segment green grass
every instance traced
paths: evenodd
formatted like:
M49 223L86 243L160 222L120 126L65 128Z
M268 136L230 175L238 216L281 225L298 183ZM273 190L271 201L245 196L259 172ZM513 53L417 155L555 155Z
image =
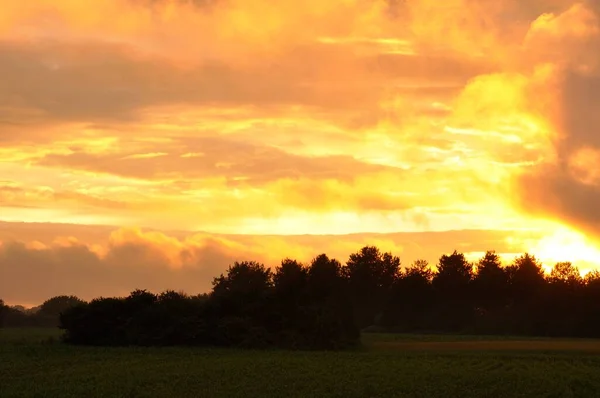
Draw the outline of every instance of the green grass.
M57 331L31 330L0 330L0 397L312 397L600 397L600 341L582 340L519 339L515 338L419 335L364 335L365 348L347 352L315 352L253 351L188 348L115 348L71 347L57 342Z

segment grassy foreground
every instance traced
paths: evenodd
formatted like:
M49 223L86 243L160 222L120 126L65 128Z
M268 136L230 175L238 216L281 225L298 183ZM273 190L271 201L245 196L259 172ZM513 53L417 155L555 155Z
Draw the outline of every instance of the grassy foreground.
M600 340L568 340L400 335L364 335L365 347L351 352L317 352L251 351L191 348L103 348L66 346L57 342L57 331L34 330L0 330L0 397L306 397L596 397L600 395Z

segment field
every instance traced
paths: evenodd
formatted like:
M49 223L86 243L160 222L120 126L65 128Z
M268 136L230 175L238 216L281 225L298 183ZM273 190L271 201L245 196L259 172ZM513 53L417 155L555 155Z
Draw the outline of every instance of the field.
M188 348L114 348L70 347L57 342L58 332L45 330L7 330L0 330L0 397L343 397L600 397L600 341L589 340L533 339L489 337L394 335L374 334L364 335L364 348L346 352L316 352L252 351Z

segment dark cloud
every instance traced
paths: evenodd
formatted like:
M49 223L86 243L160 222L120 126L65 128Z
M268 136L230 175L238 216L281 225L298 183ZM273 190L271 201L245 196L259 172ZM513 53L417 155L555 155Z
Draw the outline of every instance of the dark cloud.
M560 220L576 226L600 237L600 185L589 185L576 180L564 167L546 166L524 175L518 182L521 204L530 214L539 214Z
M40 303L52 296L63 294L74 294L87 299L100 296L115 295L123 295L137 288L149 289L156 292L168 289L184 290L190 293L206 292L210 289L212 278L222 272L234 261L243 259L244 254L232 255L223 247L216 242L208 241L206 247L190 249L179 254L187 260L181 268L174 268L160 251L151 245L125 242L111 247L106 257L100 257L87 246L78 244L64 247L56 246L40 249L29 248L21 242L5 242L0 247L0 291L4 300L11 303Z
M566 157L574 151L583 147L591 147L600 149L600 68L591 74L583 74L571 70L567 72L562 80L562 92L560 98L560 108L564 111L559 120L559 129L562 134L561 139L557 144L561 154ZM588 49L597 53L600 62L600 37L597 43Z
M543 164L529 169L520 179L517 184L521 204L530 212L567 222L600 237L600 181L585 181L578 177L578 172L572 169L571 162L580 150L600 151L600 36L596 34L577 42L576 54L569 59L570 65L561 72L557 88L557 112L548 115L556 127L559 135L554 144L558 156L556 164ZM600 169L600 164L587 164L588 169L593 172ZM600 19L598 3L588 2L588 6L592 6Z

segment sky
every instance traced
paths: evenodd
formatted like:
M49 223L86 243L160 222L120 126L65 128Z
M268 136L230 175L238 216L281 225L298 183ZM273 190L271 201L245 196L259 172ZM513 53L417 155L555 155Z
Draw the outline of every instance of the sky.
M124 294L136 288L184 290L193 294L210 289L212 279L234 261L257 260L274 267L284 256L306 261L324 252L345 262L349 254L369 243L400 256L404 265L423 258L434 264L441 254L458 250L475 260L487 250L496 250L508 262L524 251L534 253L548 268L558 261L571 261L583 271L600 268L600 57L600 2L593 0L347 0L283 2L260 0L104 0L93 4L76 0L0 1L0 295L6 302L33 305L57 294L75 294L83 298Z

